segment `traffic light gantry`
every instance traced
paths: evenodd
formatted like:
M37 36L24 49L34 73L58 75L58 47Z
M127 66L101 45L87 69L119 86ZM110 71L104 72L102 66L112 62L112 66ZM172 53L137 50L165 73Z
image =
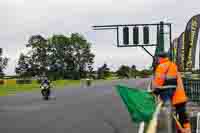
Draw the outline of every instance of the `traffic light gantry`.
M105 25L93 26L93 29L96 30L116 30L117 42L117 47L142 47L147 53L153 57L153 55L144 47L152 47L152 46L156 47L156 51L163 51L164 49L164 26L169 26L169 33L170 49L172 48L171 37L171 23L167 23L161 22L160 23L150 24L128 24L110 25ZM156 27L157 31L157 36L156 43L154 44L150 43L150 28L148 27L154 27L152 26ZM123 44L120 44L119 37L119 29L122 28L123 36ZM140 40L140 35L141 37L140 30L138 30L142 28L143 30L142 29L143 35L143 41ZM130 39L130 29L132 29L132 38L133 42L131 44ZM170 51L172 51L171 49Z

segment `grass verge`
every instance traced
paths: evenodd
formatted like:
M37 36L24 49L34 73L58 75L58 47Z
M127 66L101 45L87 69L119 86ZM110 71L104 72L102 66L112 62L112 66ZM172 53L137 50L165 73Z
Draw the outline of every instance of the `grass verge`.
M36 91L40 90L40 83L39 85L36 81L32 81L32 84L16 84L16 82L11 82L9 81L4 84L5 85L0 85L0 96L13 95L17 93L31 91ZM65 87L66 86L73 86L78 85L76 86L80 85L80 80L56 80L58 81L53 81L52 86L53 84L53 88L57 88L60 89Z

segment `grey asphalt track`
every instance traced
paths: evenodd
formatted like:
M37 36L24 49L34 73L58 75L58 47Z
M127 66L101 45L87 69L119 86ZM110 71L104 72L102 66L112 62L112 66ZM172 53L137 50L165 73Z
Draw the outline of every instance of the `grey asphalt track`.
M68 87L62 90L53 90L53 94L52 98L48 101L43 101L39 92L26 93L18 94L14 96L10 96L0 97L0 133L136 133L137 131L138 125L132 123L129 117L129 115L122 102L115 92L114 85L121 83L127 84L130 86L136 86L145 87L148 83L146 78L141 80L133 80L113 81L109 81L90 86L89 88L79 87Z

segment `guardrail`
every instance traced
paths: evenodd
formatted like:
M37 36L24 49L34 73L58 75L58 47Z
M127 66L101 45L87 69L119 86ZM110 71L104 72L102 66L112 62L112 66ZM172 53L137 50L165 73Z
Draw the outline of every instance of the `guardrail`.
M200 79L196 79L184 78L183 80L186 93L188 97L190 102L194 102L200 104Z

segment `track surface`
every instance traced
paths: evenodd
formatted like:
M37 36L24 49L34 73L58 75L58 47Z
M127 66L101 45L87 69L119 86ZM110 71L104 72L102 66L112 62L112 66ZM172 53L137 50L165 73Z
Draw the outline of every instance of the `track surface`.
M130 119L128 113L119 97L117 95L113 86L119 83L124 83L130 86L135 86L146 87L148 82L145 78L140 80L135 80L111 81L92 86L88 88L78 87L69 87L65 89L53 91L53 97L48 101L42 100L39 92L18 94L16 96L12 96L0 97L0 132L3 133L136 133L138 125L133 124Z

